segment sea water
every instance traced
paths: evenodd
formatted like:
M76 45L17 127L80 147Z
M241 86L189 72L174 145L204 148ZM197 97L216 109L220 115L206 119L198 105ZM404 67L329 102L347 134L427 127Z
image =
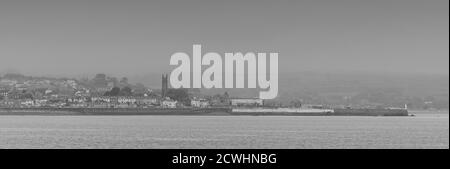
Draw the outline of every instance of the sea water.
M437 148L449 149L449 114L445 113L421 113L414 117L358 117L344 116L340 117L334 116L311 117L273 116L0 116L0 148L301 148Z

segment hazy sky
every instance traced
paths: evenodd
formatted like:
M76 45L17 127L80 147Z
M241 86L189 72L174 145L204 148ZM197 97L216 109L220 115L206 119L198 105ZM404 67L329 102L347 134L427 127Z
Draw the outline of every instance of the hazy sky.
M332 72L418 73L423 74L448 74L449 66L449 0L303 0L282 1L244 0L201 1L195 0L163 0L159 1L109 0L0 0L0 72L15 71L35 75L70 75L102 72L118 75L129 75L167 72L174 68L169 66L169 57L176 52L192 53L192 44L202 44L204 52L217 52L223 55L224 52L279 52L280 72L299 72L303 71Z

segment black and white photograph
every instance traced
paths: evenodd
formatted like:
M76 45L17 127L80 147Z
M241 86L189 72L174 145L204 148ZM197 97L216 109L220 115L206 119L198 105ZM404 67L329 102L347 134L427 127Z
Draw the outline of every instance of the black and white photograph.
M202 150L250 150L261 151L275 149L449 149L449 0L123 0L0 0L0 149L168 149L179 153L167 157L167 163L177 165L194 163L199 166L215 163L275 163L283 157L272 153L217 154L213 157L201 155ZM182 150L199 150L196 156L184 155Z

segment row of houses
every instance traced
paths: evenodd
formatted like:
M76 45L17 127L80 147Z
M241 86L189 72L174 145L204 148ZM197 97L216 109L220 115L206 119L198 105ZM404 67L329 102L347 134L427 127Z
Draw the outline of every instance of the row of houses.
M263 100L256 98L231 98L226 102L222 102L216 105L214 100L201 98L192 98L190 101L190 105L185 105L181 102L176 101L169 98L161 99L157 97L136 97L130 96L116 97L106 96L84 97L74 96L72 97L54 97L38 99L8 99L0 101L0 106L15 107L39 107L43 106L60 107L129 107L162 106L160 107L169 108L184 107L188 106L200 108L215 107L223 107L228 106L241 107L248 106L254 107L263 106Z
M92 97L91 100L92 103L97 103L102 104L100 103L117 104L129 104L148 105L155 105L159 103L159 99L155 97L130 97L132 96L124 97L113 97L103 96L99 96L97 97Z
M66 105L64 102L60 102L52 100L42 99L34 99L36 100L30 99L18 99L16 100L4 100L0 101L0 107L62 107Z
M185 106L180 102L173 100L169 98L160 99L155 97L113 97L101 96L99 97L92 97L91 99L92 103L97 104L122 104L135 105L133 104L140 105L159 105L163 107L171 108ZM223 106L227 106L242 107L249 106L254 107L263 106L264 104L263 100L258 98L230 98L226 103L221 102L220 104L215 104L214 100L207 99L201 98L192 98L190 101L190 106L193 107L204 108L208 107Z

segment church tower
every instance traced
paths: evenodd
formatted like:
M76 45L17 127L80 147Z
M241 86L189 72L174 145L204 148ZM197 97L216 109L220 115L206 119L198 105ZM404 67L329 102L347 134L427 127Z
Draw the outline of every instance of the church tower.
M162 86L161 95L163 99L165 98L167 93L168 87L168 75L166 74L162 74Z

